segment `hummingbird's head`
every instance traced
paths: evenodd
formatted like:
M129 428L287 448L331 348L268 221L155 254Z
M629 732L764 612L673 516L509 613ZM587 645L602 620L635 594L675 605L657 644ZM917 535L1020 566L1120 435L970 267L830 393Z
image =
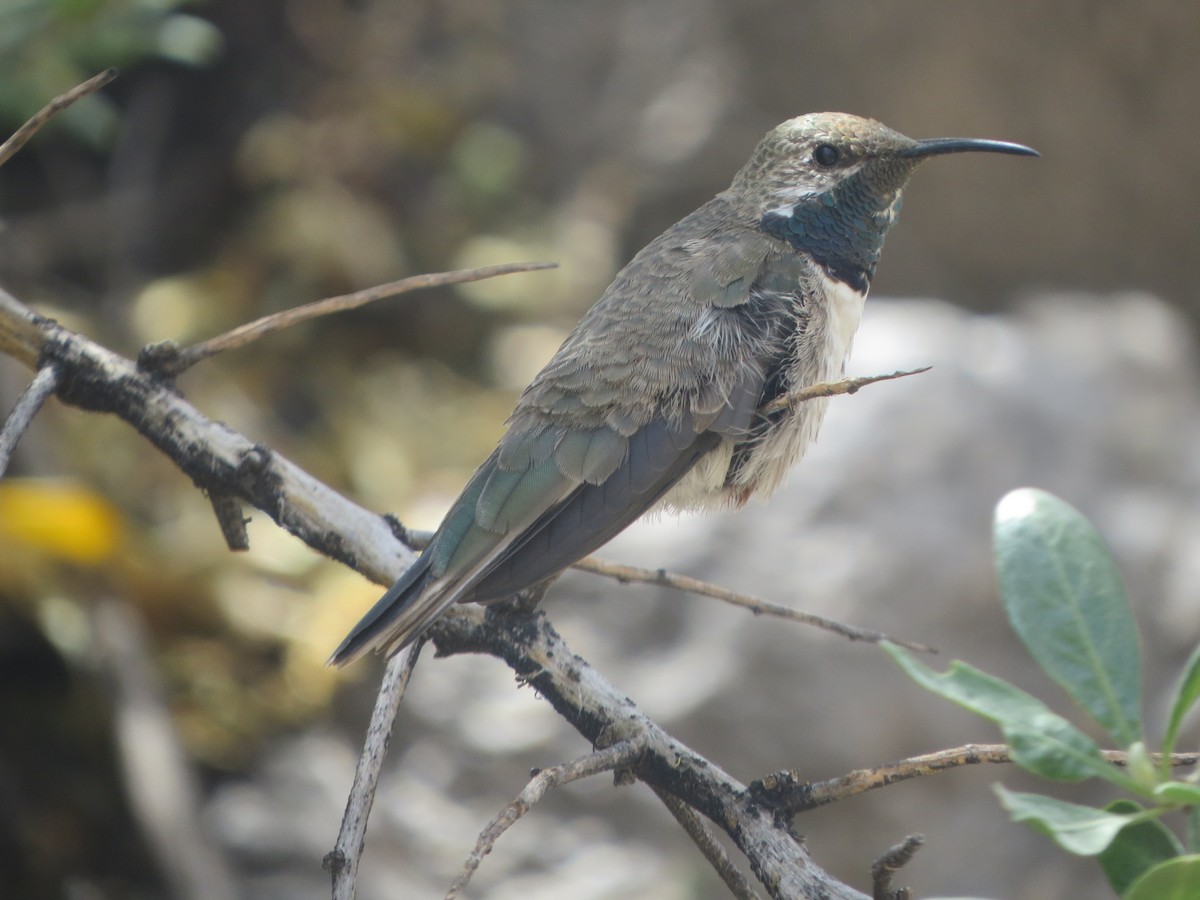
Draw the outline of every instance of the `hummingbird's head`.
M762 140L749 161L735 177L733 189L767 208L793 204L805 196L825 193L872 164L889 176L884 187L901 188L919 160L899 155L918 143L873 120L842 113L814 113L788 120L770 131Z
M769 132L734 180L727 195L738 208L757 220L763 229L792 243L799 250L807 252L846 281L864 292L874 271L886 232L896 221L903 189L916 166L929 156L958 152L983 151L1030 155L1039 155L1026 146L997 141L953 138L917 141L870 119L842 113L814 113L788 120Z

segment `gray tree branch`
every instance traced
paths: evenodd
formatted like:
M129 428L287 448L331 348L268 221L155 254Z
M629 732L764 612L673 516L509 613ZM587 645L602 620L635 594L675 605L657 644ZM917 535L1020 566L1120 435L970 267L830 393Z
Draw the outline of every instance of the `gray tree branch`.
M358 865L364 849L366 829L395 718L418 658L423 641L418 641L389 660L377 696L360 759L358 763L335 847L323 860L324 867L330 872L333 900L354 900Z

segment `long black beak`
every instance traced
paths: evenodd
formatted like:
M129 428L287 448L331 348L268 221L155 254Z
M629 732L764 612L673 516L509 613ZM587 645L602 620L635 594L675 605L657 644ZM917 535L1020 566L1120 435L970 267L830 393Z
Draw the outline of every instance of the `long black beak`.
M921 158L929 156L963 152L990 152L1032 156L1041 156L1037 151L1029 147L1014 143L984 139L941 138L918 141L914 146L900 152L900 156Z

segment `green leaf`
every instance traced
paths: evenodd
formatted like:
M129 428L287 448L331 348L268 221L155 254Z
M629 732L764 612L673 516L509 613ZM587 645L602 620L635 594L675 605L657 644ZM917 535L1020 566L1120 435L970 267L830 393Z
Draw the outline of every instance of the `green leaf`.
M1008 493L997 506L994 528L995 553L1002 598L1014 629L1040 666L1124 748L1141 738L1141 662L1137 631L1119 573L1100 535L1081 513L1055 496L1036 489L1025 488Z
M1129 791L1135 791L1136 787L1125 772L1108 762L1100 753L1097 745L1067 722L1056 716L1053 721L1045 720L1041 725L1030 728L1020 725L1002 726L1002 732L1011 752L1014 763L1029 772L1050 780L1074 782L1097 776Z
M1154 798L1163 804L1177 806L1200 806L1200 785L1183 782L1173 781L1158 785L1153 792Z
M1177 857L1155 866L1143 874L1122 896L1123 900L1195 900L1200 894L1200 855L1190 855Z
M1158 820L1145 820L1128 825L1122 829L1107 848L1100 853L1098 860L1111 886L1117 894L1121 894L1142 874L1158 863L1182 855L1183 850L1174 834ZM1145 811L1137 804L1128 800L1116 800L1106 808L1108 812L1120 814L1139 814Z
M1050 837L1064 849L1074 854L1084 856L1097 855L1108 847L1120 830L1138 819L1139 814L1121 814L1072 803L1043 795L1009 791L1000 785L993 785L1002 803L1015 821L1023 821Z
M884 641L884 648L911 678L926 689L959 704L992 721L1000 727L1018 765L1040 776L1061 781L1077 781L1092 777L1100 777L1128 790L1139 792L1138 786L1128 775L1104 759L1095 741L1050 710L1039 700L1006 682L959 661L954 661L945 673L936 672L902 648Z
M1178 733L1184 718L1200 696L1200 646L1196 646L1185 668L1185 674L1173 705L1163 743L1163 754L1168 755L1174 752ZM1169 767L1169 762L1164 761L1164 767Z

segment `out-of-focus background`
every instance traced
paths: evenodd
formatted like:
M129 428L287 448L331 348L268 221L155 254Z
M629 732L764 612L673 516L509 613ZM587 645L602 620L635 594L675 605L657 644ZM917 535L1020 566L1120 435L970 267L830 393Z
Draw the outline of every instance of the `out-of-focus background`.
M124 72L113 86L63 115L0 172L0 284L19 298L129 356L147 341L200 339L267 312L411 274L486 263L549 259L560 269L402 298L286 333L188 372L180 387L201 410L270 445L364 504L429 528L497 438L517 393L629 255L726 184L766 129L798 113L831 108L875 117L912 136L978 136L1021 141L1042 150L1043 160L974 156L933 161L916 175L879 271L851 370L859 375L933 363L932 373L835 401L822 441L775 500L720 518L643 524L604 551L611 558L672 569L934 645L1034 690L1067 712L1062 694L1036 676L999 612L988 550L991 508L1006 490L1029 482L1056 491L1095 519L1121 561L1145 636L1151 731L1160 727L1165 693L1200 631L1200 405L1196 397L1195 210L1200 204L1196 122L1200 116L1200 8L1188 3L683 2L207 0L37 0L0 5L0 125L9 132L52 96L110 64ZM206 500L125 425L51 404L22 443L0 495L0 851L5 897L325 897L321 857L332 845L379 667L372 661L335 674L322 661L378 591L254 517L249 554L226 551ZM664 725L743 780L792 766L815 779L954 744L996 740L993 730L907 684L880 652L694 599L567 575L545 604L566 637ZM484 824L523 784L529 770L586 752L577 736L492 659L422 662L400 720L362 866L361 897L441 896ZM987 785L1030 786L1014 772L993 768L907 783L799 819L817 860L861 888L873 856L913 831L929 842L902 876L917 892L1030 899L1105 895L1091 861L1072 861L1003 815ZM478 897L723 897L724 890L648 791L592 780L559 792L504 836L471 887ZM0 359L0 414L9 409L31 374Z

